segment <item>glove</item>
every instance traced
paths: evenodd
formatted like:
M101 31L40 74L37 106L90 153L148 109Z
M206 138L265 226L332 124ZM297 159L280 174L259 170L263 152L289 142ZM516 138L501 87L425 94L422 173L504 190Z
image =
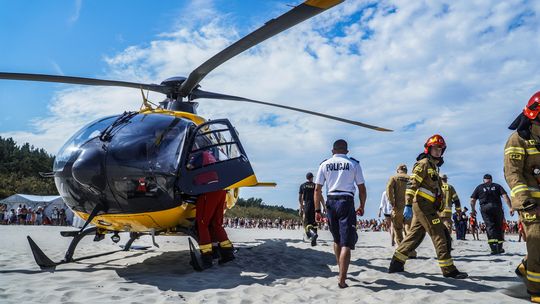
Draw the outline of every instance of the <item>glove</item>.
M413 214L412 206L408 205L406 205L404 211L403 216L404 214L404 219L408 220L412 218Z
M322 222L323 218L321 213L320 212L316 212L318 213L315 213L315 218L316 222Z

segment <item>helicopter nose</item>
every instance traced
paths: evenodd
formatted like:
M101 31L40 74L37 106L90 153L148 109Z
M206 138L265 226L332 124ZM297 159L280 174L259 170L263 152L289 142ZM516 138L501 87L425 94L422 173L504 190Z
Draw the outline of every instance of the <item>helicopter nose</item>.
M72 175L75 180L82 185L102 191L105 189L106 178L104 177L103 163L105 155L102 149L92 146L83 149L83 150L72 166Z

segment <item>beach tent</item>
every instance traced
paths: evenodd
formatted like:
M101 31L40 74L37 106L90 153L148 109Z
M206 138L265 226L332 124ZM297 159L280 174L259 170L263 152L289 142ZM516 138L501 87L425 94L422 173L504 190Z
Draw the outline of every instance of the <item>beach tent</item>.
M54 207L56 207L60 210L62 208L66 210L66 219L69 224L73 223L74 214L67 206L61 197L62 196L43 196L23 194L15 194L0 201L2 203L7 205L7 210L16 209L20 205L26 205L27 208L31 207L35 211L40 206L44 208L44 212L46 216L51 217Z

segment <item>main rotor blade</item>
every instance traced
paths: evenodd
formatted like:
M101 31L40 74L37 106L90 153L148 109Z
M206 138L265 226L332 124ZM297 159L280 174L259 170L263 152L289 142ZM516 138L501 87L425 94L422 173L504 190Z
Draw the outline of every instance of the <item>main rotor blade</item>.
M187 79L182 83L179 92L181 96L187 96L199 83L206 75L217 67L235 56L265 40L287 29L324 11L344 1L345 0L307 0L279 17L269 21L263 26L239 40L225 49L218 53L191 72Z
M265 102L241 97L211 92L205 91L198 89L194 89L191 95L193 99L201 98L216 99L229 100L249 102L282 108L295 111L309 114L343 122L350 124L375 130L379 131L392 132L392 130L371 125L360 122L338 117L316 112L308 110L301 109L288 106Z
M149 90L167 94L171 89L162 85L137 83L131 82L108 80L89 78L55 75L39 74L17 73L10 73L0 72L0 79L20 80L63 83L98 86L112 86L125 87Z

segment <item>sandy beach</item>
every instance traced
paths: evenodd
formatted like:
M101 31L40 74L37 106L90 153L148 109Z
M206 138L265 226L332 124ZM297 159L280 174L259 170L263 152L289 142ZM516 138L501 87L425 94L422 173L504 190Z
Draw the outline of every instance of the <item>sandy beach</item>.
M59 234L65 227L0 226L0 303L248 303L392 303L416 303L425 302L454 303L528 303L525 288L512 271L525 253L525 242L517 243L517 236L510 236L505 244L506 254L490 257L484 234L481 241L454 241L453 257L458 268L469 273L470 279L458 280L443 278L437 265L432 244L427 238L418 249L419 259L407 262L405 274L387 274L387 268L393 251L388 233L382 232L360 232L356 250L352 252L351 266L349 270L349 288L341 290L337 287L337 269L332 249L331 235L326 231L321 232L319 246L313 247L303 241L301 230L227 229L231 239L239 249L236 260L223 266L217 266L203 272L195 272L189 264L188 242L186 237L162 236L156 238L159 248L153 247L146 250L134 250L58 266L55 272L42 272L35 263L25 235L30 235L53 261L61 260L70 241ZM80 243L75 257L119 249L109 238L96 243L89 236ZM134 245L151 245L151 238L146 236L137 241ZM127 241L127 235L122 235L121 245ZM508 293L525 297L521 299L512 297Z

